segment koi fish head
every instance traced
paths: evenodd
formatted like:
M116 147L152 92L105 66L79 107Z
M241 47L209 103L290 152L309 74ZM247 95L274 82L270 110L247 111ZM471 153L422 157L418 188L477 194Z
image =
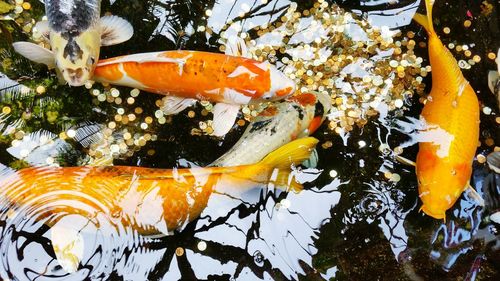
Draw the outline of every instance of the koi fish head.
M95 68L99 57L100 47L100 33L94 30L88 30L76 35L69 33L61 33L51 32L50 39L52 48L54 55L56 65L56 69L68 84L72 86L81 86L92 77Z
M423 205L420 209L426 214L437 219L444 219L446 211L452 207L465 189L471 173L471 166L467 167L466 165L454 165L450 163L436 163L428 167L420 165L418 157L417 159L417 175L419 190L419 196L422 201Z
M313 134L321 125L326 118L331 108L331 99L329 95L325 93L321 92L313 92L309 93L305 93L294 96L288 100L295 102L299 104L306 109L307 114L311 117L308 117L310 121L304 129L304 132L299 136L307 136Z
M270 66L270 90L260 98L266 101L274 101L281 100L289 96L295 92L296 87L294 81L289 78L283 73L274 66Z
M309 134L313 134L322 124L324 120L325 120L331 109L331 99L329 95L322 92L315 92L314 94L316 95L317 101L315 105L314 117L308 128L308 132Z

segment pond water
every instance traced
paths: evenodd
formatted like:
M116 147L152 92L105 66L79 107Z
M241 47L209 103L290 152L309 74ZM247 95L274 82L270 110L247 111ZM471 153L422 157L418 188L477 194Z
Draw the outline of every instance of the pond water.
M134 36L124 44L101 48L101 58L137 53L181 49L223 53L229 46L226 39L240 36L247 47L247 56L274 64L297 84L299 93L318 92L329 96L327 119L313 135L319 142L313 158L292 171L305 187L301 192L287 191L264 183L247 190L229 180L210 196L198 218L186 218L176 229L168 228L163 220L175 211L164 207L160 192L143 193L133 188L134 179L122 178L116 180L128 186L126 192L114 194L105 189L115 184L112 174L95 184L102 187L94 193L73 189L71 180L51 177L47 172L23 176L15 172L28 167L59 167L115 165L170 169L208 166L233 147L248 126L255 126L266 106L243 106L236 124L224 138L211 136L213 103L202 101L172 117L161 113L162 96L124 87L88 83L81 87L60 86L55 72L15 54L12 42L35 39L32 32L34 22L43 19L44 7L41 1L0 1L0 131L0 189L0 277L8 280L367 280L500 280L499 225L488 219L492 210L482 207L467 190L446 214L446 220L437 220L421 212L415 169L399 160L398 155L414 161L418 150L417 121L431 83L425 31L411 20L416 11L424 13L424 4L417 0L330 1L248 0L191 1L159 0L118 0L102 2L102 12L126 18L134 27ZM463 73L477 93L481 108L480 142L474 160L471 184L481 196L498 202L500 178L485 163L486 155L497 150L500 141L498 97L488 89L488 71L497 69L495 56L499 47L498 3L494 1L458 1L436 0L433 17L437 33L458 61ZM270 140L255 138L244 145L265 150ZM26 190L23 183L34 179L40 183Z

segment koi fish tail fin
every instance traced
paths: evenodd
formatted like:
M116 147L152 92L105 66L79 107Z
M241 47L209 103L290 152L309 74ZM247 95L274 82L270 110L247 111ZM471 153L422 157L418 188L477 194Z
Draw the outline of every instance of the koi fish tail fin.
M290 165L298 165L309 158L319 140L313 137L308 137L306 138L302 138L291 142L277 149L266 156L259 164L264 165L271 166L278 169L290 169Z
M413 20L414 20L419 24L427 31L429 32L430 28L428 22L427 16L419 13L417 13L413 16Z
M432 17L432 11L433 5L435 0L425 0L426 8L426 14L428 15L423 15L419 13L416 13L413 18L415 21L424 27L428 33L433 34L435 34Z
M298 192L302 189L302 185L296 181L293 175L291 175L291 167L294 165L298 165L310 158L311 154L318 142L317 138L310 137L302 138L289 143L277 149L273 152L269 154L260 162L256 165L268 167L272 168L271 177L271 182L275 184L276 187L281 188L286 188Z

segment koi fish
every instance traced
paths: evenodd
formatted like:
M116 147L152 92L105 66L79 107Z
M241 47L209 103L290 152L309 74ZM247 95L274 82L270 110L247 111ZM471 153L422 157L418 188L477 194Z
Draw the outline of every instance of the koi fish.
M36 44L28 42L17 42L12 45L17 52L32 61L47 65L50 69L55 68L61 81L65 81L72 86L81 86L93 76L94 70L99 59L100 46L107 46L125 42L133 36L133 28L129 22L117 16L107 16L100 18L101 6L101 0L45 0L46 15L48 20L39 22L34 28L50 43L51 51Z
M262 112L248 126L238 141L232 148L211 164L211 166L234 166L251 164L256 163L270 152L291 141L300 138L306 137L314 133L322 124L331 108L330 96L326 94L318 92L299 94L291 98L287 101L272 105Z
M261 62L240 56L233 56L233 50L225 54L192 51L167 51L129 55L103 60L99 62L94 74L94 80L115 85L133 87L149 92L165 95L163 110L166 114L177 114L198 100L206 100L217 103L213 109L214 118L213 127L215 136L223 136L230 130L236 119L241 105L252 104L283 99L295 92L295 83L268 62Z
M182 227L199 216L207 204L210 195L214 192L223 192L227 190L237 190L244 191L259 185L273 183L277 186L285 186L297 192L301 190L301 185L295 181L290 171L292 165L298 165L308 158L318 142L315 138L310 137L297 140L280 147L256 164L230 167L217 167L182 169L161 169L119 166L97 167L49 167L27 168L10 174L0 179L2 205L6 204L13 210L48 203L43 209L45 218L57 213L79 214L83 211L68 202L76 200L80 204L94 207L92 212L101 212L105 214L120 213L124 225L129 225L143 235L163 234L167 235ZM5 214L0 214L0 219L5 220Z
M432 8L434 1L425 0L427 15L416 14L414 20L424 27L428 34L428 47L430 62L432 69L432 88L427 101L423 108L420 118L426 125L429 132L434 129L448 136L445 145L432 142L420 142L416 162L416 171L419 189L419 196L423 203L421 209L424 213L437 219L445 219L445 212L453 205L464 190L470 187L469 182L472 171L472 162L474 158L479 138L479 106L477 97L473 89L462 74L455 59L438 37L433 27L432 16Z

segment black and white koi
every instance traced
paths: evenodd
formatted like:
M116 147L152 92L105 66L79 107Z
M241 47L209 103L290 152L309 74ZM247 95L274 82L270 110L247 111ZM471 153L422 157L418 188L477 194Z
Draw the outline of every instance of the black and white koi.
M51 51L36 44L28 42L16 42L12 45L18 53L35 62L42 63L51 68L55 68L60 78L72 86L81 86L88 80L92 78L94 70L99 59L100 46L107 46L121 43L131 38L133 34L133 28L129 22L117 16L108 16L100 17L101 9L101 0L45 0L45 7L47 20L36 23L34 31L40 32L50 44Z

